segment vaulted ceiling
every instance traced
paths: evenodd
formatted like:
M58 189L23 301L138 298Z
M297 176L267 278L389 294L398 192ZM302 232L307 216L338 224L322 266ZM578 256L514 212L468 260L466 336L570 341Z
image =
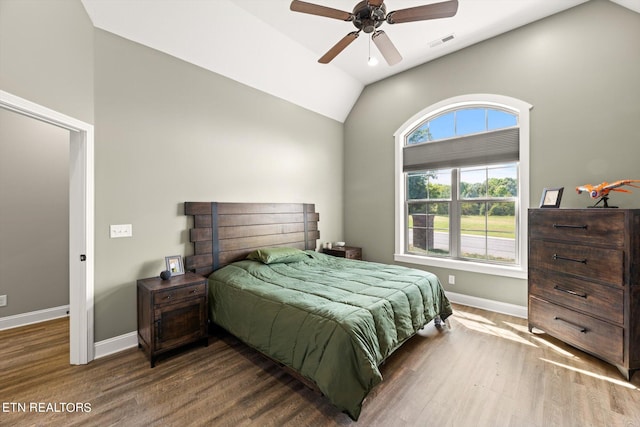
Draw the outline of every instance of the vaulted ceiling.
M356 28L351 22L294 12L289 9L290 0L81 0L94 26L207 69L336 120L343 122L366 85L500 34L578 5L589 0L460 0L457 14L450 18L390 25L385 22L383 28L402 56L402 62L388 66L367 34L363 34L327 65L316 61L340 39ZM442 1L437 0L385 0L387 12ZM359 0L308 0L313 3L350 12ZM621 5L640 13L640 0L611 0ZM380 59L376 66L367 65L370 54Z

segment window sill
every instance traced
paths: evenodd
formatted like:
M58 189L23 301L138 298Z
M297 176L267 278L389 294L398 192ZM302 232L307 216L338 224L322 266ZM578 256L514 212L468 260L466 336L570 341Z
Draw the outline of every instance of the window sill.
M451 269L498 276L509 277L520 279L527 279L527 271L520 266L514 267L490 264L479 263L441 258L402 254L394 254L394 260L399 262Z

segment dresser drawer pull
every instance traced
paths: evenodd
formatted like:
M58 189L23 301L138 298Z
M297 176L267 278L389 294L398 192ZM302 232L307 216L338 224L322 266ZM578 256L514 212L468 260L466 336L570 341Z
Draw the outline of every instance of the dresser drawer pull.
M556 316L554 319L555 320L562 322L578 330L579 332L587 334L587 329L584 327L578 325L566 320Z
M553 227L556 228L561 228L580 229L588 229L588 225L575 225L557 224L553 224Z
M563 257L556 254L554 254L553 257L554 260L562 260L575 262L580 263L587 264L587 259L578 259Z
M555 284L554 289L559 291L582 298L586 299L587 298L587 294L581 293L568 289L563 288L558 285L556 285Z

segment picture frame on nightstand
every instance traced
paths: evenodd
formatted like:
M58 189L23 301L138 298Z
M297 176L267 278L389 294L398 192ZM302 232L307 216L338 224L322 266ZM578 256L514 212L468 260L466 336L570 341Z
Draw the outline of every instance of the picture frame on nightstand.
M166 270L170 271L172 276L181 275L185 274L184 266L182 258L180 255L175 255L173 256L169 256L165 257Z

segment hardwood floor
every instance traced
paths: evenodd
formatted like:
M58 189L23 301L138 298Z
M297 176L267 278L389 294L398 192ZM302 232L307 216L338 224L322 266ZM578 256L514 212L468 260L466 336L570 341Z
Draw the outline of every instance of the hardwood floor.
M209 425L232 426L578 426L640 426L640 372L627 383L615 368L541 333L532 335L527 331L526 320L457 305L449 328L441 332L429 325L391 357L381 369L385 379L366 399L358 423L338 411L323 397L310 390L254 351L222 332L210 338L209 347L194 346L159 360L153 370L141 350L132 349L79 366L69 366L68 319L62 319L0 332L0 425L25 426L111 426Z

